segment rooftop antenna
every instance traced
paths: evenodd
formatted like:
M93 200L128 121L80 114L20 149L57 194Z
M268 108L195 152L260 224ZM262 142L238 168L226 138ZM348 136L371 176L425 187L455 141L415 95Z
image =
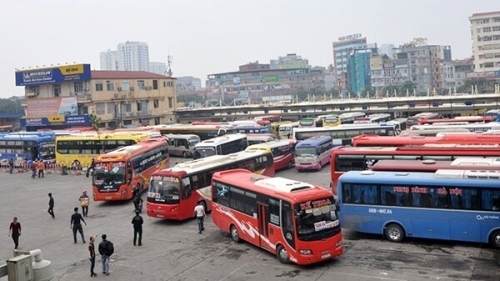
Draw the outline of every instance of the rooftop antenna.
M171 77L173 73L172 72L171 66L173 57L170 54L170 49L169 52L167 59L167 67L166 76Z

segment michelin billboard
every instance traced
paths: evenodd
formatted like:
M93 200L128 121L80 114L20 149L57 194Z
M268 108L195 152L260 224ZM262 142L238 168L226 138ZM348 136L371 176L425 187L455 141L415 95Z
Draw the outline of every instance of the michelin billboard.
M50 68L46 68L25 70L20 70L15 72L16 86L24 86L35 85L50 84L67 82L88 81L91 79L91 73L90 64L76 64L72 65L67 65Z

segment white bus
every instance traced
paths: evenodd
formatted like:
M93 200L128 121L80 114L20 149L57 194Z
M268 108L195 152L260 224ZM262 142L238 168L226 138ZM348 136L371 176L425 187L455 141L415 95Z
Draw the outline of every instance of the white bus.
M382 113L380 114L372 114L368 116L356 118L354 121L354 124L375 123L377 123L386 122L390 120L391 116L390 114Z
M205 140L195 145L193 152L193 158L196 159L203 158L214 155L225 155L245 150L248 145L247 137L243 134L234 134L230 135L226 135Z
M195 145L201 141L199 135L189 134L167 134L167 145L170 156L181 156L185 158L192 157L192 155Z
M358 118L364 117L367 115L363 112L350 112L346 113L342 113L339 117L341 121L341 124L350 124L354 123L355 119Z
M393 124L388 124L382 123L378 124L374 123L370 123L366 124L352 124L342 125L335 127L307 128L295 128L293 131L293 138L298 142L302 141L315 136L328 136L332 137L334 146L343 146L352 144L352 138L356 136L363 135L396 136L398 132Z
M407 129L407 118L397 118L392 120L391 120L386 123L390 124L394 124L399 132L401 132Z
M491 122L489 123L466 123L464 124L460 123L452 125L451 124L441 125L414 125L410 127L410 130L440 130L445 131L451 129L449 128L456 129L463 129L467 130L471 132L484 132L492 130L500 130L500 123L496 122Z
M281 124L279 127L279 138L282 139L287 139L291 138L292 134L294 128L298 128L299 126L299 122L292 122L294 123Z
M262 133L260 134L246 134L249 147L251 145L259 144L278 140L276 136L274 134L270 133Z

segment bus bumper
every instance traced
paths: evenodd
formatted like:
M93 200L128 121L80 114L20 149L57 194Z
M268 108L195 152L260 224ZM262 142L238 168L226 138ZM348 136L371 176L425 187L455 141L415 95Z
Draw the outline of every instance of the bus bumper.
M154 206L150 206L148 203L146 207L147 215L150 217L166 219L175 220L180 220L184 219L180 216L179 210L179 208L177 205L173 206L172 205Z
M295 166L296 169L300 171L307 170L317 170L321 169L321 164L319 163L304 164L300 164L296 163Z

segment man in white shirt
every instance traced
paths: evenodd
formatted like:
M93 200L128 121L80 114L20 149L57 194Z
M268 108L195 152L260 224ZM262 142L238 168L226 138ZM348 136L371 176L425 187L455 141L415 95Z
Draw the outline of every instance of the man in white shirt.
M199 234L201 234L204 229L205 229L203 224L204 220L204 216L205 218L206 216L205 210L203 205L203 201L200 200L197 206L195 206L194 211L194 216L196 217L198 222Z

